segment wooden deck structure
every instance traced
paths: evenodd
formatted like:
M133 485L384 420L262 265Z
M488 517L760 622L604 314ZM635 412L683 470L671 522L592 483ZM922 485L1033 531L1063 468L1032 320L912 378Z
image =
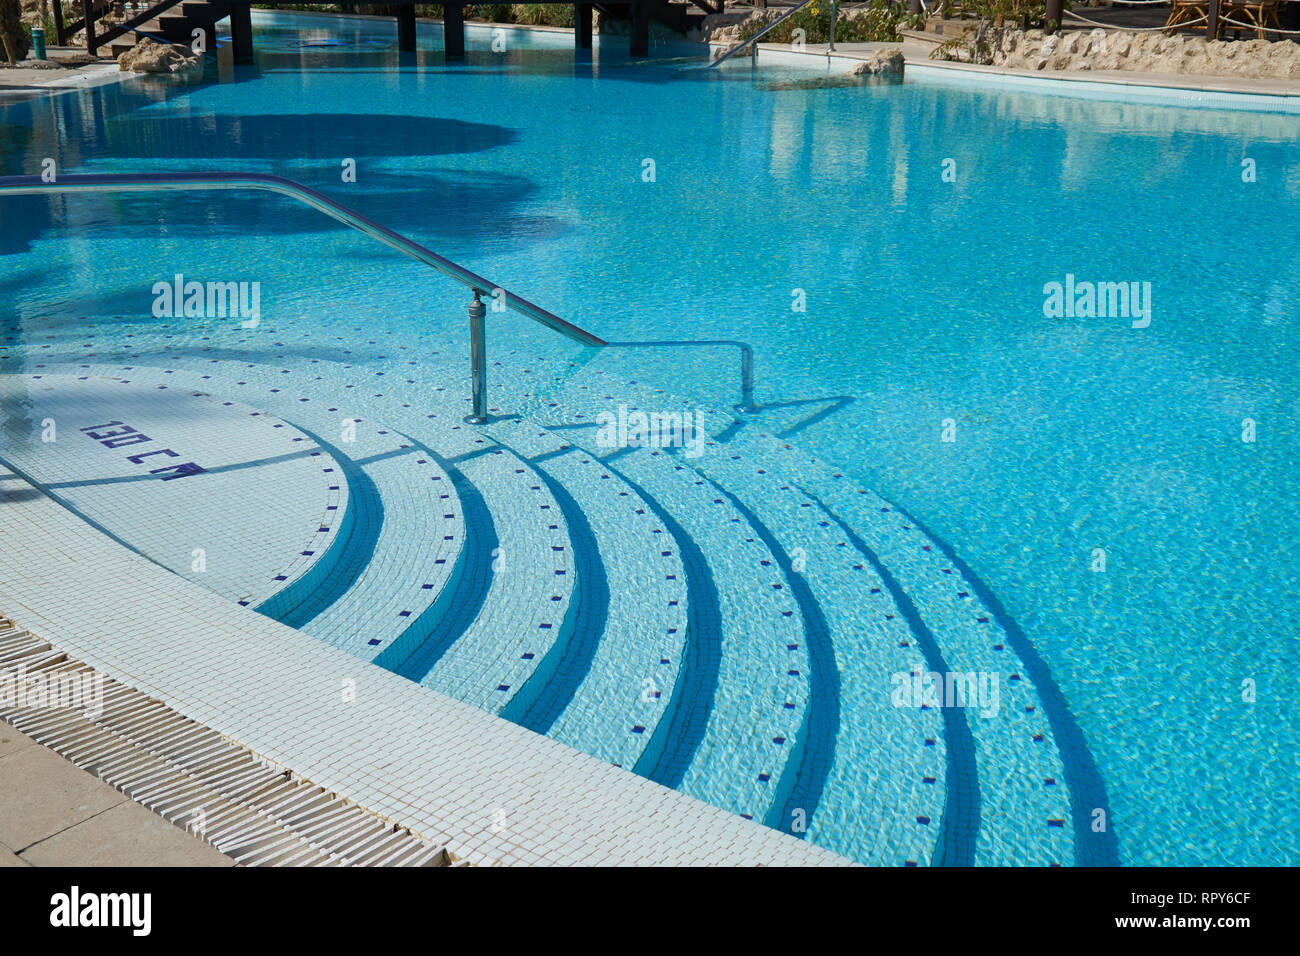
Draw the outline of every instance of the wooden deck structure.
M68 13L81 12L81 18L71 22L65 14L64 0L51 0L58 43L63 44L73 34L84 28L88 52L94 54L105 45L117 56L134 46L143 35L189 45L195 29L206 33L208 49L215 49L215 23L229 17L234 60L237 64L251 63L253 58L251 4L242 0L161 0L119 24L98 24L108 29L97 33L96 26L111 6L103 0L68 0ZM683 33L710 13L721 13L725 0L691 0L682 3L669 0L619 0L603 3L575 3L571 0L539 0L545 4L572 3L575 11L574 39L576 49L591 49L595 11L601 10L617 18L630 20L630 54L635 57L649 55L649 25L653 18ZM416 48L416 0L351 0L350 8L373 6L396 8L398 51L414 52ZM457 61L466 55L464 3L444 4L444 41L446 58ZM263 6L302 6L301 0L258 0ZM704 12L690 10L691 5Z

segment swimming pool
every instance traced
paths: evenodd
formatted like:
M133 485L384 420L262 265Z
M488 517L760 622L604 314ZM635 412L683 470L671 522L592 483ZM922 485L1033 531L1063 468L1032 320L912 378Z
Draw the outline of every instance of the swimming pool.
M662 48L663 63L631 64L618 43L576 63L568 35L511 31L502 55L473 40L465 65L444 65L437 30L422 24L415 61L400 64L390 23L282 16L257 17L258 68L234 82L186 88L141 81L25 102L0 110L3 173L36 173L47 156L66 172L233 169L273 172L310 185L608 339L737 338L755 346L761 426L898 503L981 584L1056 713L1057 745L1072 755L1074 829L1103 808L1112 840L1077 854L1083 862L1175 865L1297 862L1299 720L1288 692L1300 629L1300 555L1295 539L1297 425L1296 236L1278 228L1300 205L1300 170L1289 157L1300 123L1294 115L1077 98L935 82L806 83L815 73L782 65L700 72ZM189 196L5 200L0 238L4 372L91 362L210 371L213 361L319 374L327 392L382 373L463 388L465 294L310 212L280 201ZM612 352L574 372L574 349L509 315L491 316L490 355L533 373L529 381L498 373L491 387L545 415L608 408L607 393L580 409L579 389L617 381L666 390L711 409L734 403L734 361L713 349ZM261 282L262 328L151 317L152 283L174 275ZM1150 283L1150 326L1135 328L1129 317L1047 318L1044 284L1077 281ZM873 863L852 835L857 806L825 801L809 839ZM653 768L638 768L720 804L724 768ZM514 718L591 750L580 722L547 714L545 696ZM807 712L832 741L853 710L843 661L838 715ZM387 386L357 403L380 421L401 415ZM810 640L803 670L826 677L831 649ZM720 696L714 708L742 729L747 699ZM342 45L303 48L301 21ZM985 821L997 810L997 782L979 781ZM605 605L618 608L620 577L607 568ZM861 792L889 793L889 781L864 775ZM341 181L342 160L356 160L356 183ZM844 591L837 611L850 615L859 597ZM1256 181L1243 182L1243 158L1255 161ZM792 550L775 531L772 552ZM801 486L821 498L817 475Z

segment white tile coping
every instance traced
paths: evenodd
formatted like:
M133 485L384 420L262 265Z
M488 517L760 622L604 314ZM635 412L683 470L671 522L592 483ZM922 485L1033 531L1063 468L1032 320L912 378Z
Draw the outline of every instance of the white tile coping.
M23 627L108 674L244 745L259 755L402 825L431 841L445 842L453 856L475 864L706 865L850 865L847 859L672 791L375 667L185 581L117 544L10 473L0 474L0 610Z

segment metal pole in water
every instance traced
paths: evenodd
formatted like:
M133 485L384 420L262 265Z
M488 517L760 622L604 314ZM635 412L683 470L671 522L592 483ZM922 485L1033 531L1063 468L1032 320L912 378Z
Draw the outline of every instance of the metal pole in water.
M741 402L737 407L739 411L749 413L757 411L757 407L753 394L754 385L753 370L753 354L750 346L741 344L741 369L742 373Z
M464 419L468 424L483 424L489 421L486 408L486 367L485 322L486 308L480 297L480 290L473 289L473 300L468 307L470 326L470 350L472 389L472 414Z

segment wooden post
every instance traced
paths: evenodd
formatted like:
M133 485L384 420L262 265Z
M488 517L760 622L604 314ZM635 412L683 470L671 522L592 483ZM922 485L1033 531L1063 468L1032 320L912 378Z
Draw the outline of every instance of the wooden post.
M1220 0L1210 0L1207 14L1206 37L1207 42L1218 39L1221 24L1220 23L1221 5Z
M62 7L62 0L52 0L53 14L55 28L56 44L59 46L64 46L67 38L65 24Z
M85 32L86 36L87 50L90 55L96 55L98 44L95 34L94 25L94 0L82 0L82 4L85 20Z
M1045 19L1045 33L1050 34L1056 33L1060 28L1063 18L1063 0L1047 0L1046 4Z
M576 3L575 8L575 49L592 49L592 40L594 6L588 3Z
M250 3L237 1L231 4L230 17L230 28L234 63L244 65L253 63L253 51Z
M631 34L630 53L631 57L644 57L649 55L649 12L647 4L643 2L635 2L633 6L633 20Z
M414 52L416 48L416 21L414 4L406 4L398 7L396 16L397 24L398 48L400 52Z
M444 5L444 43L445 55L448 60L460 60L465 58L465 35L463 7L458 3Z

